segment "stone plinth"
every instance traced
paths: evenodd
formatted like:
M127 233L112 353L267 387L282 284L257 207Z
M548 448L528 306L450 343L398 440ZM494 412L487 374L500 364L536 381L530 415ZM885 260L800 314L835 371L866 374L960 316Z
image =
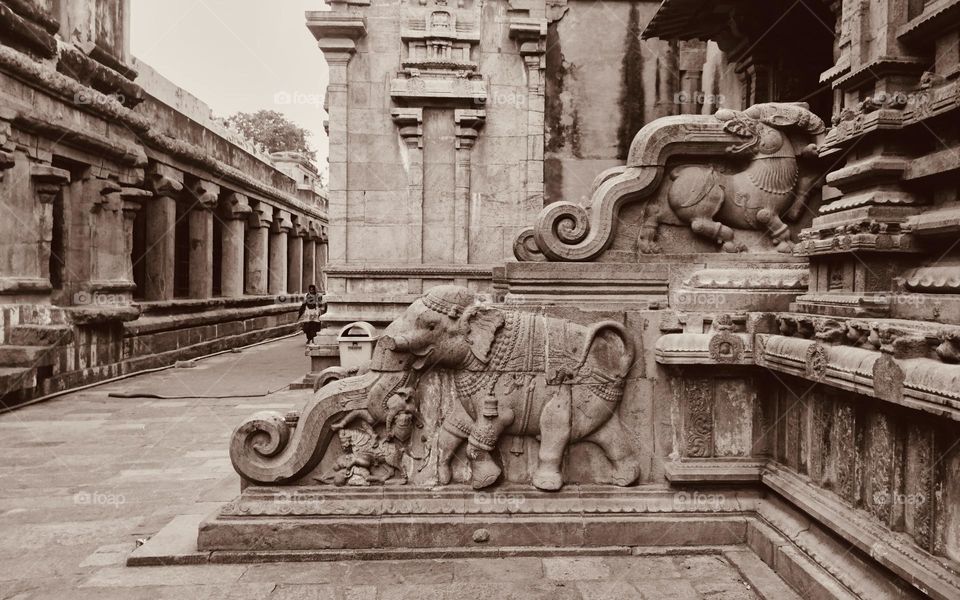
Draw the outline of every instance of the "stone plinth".
M457 487L432 490L399 487L347 488L311 487L284 488L248 487L241 496L199 525L198 550L202 552L277 552L333 549L348 550L380 549L386 551L398 549L630 546L648 544L671 546L744 543L748 512L755 511L759 498L755 492L727 490L714 502L700 504L659 485L630 489L597 486L571 486L557 493L540 492L525 486L509 487L483 492Z

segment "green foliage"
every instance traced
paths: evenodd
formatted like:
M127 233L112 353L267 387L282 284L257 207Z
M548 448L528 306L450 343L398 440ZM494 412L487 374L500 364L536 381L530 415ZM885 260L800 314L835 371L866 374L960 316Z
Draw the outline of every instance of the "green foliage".
M316 152L307 141L308 131L290 121L281 112L270 110L260 110L254 113L239 112L227 118L225 123L238 131L247 139L266 152L276 152L287 151L300 152L316 162L317 157Z

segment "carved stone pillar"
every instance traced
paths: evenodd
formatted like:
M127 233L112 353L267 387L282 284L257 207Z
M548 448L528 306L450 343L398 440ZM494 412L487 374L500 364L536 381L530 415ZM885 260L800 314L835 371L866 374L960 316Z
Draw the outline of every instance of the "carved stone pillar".
M514 18L510 24L510 36L517 44L526 69L527 81L527 113L526 124L527 154L524 172L525 182L525 209L533 215L541 209L544 202L544 134L545 86L544 76L546 67L546 47L547 19L525 18Z
M252 211L247 198L243 194L233 193L228 193L221 204L221 216L223 220L221 247L221 294L226 297L241 297L244 293L244 247L246 223Z
M423 260L423 112L421 108L399 108L392 110L391 114L406 148L408 160L407 187L407 220L409 227L407 238L407 263L420 264ZM331 210L331 222L336 226L335 221Z
M302 286L304 257L304 239L307 234L307 229L302 224L301 217L297 217L290 235L288 237L287 260L287 291L293 294L297 294L303 291Z
M327 285L324 270L329 261L328 231L326 226L321 228L321 236L317 243L317 247L315 266L315 281L318 289L325 292L327 289Z
M246 257L245 261L246 275L246 293L253 295L266 295L268 288L268 250L269 228L273 218L273 208L259 201L252 211L248 220L248 228L246 232Z
M454 263L459 264L469 264L471 188L471 152L485 119L485 111L479 110L455 110L454 115L456 130L455 202Z
M189 294L190 298L199 299L213 297L213 211L216 207L220 190L218 185L202 181L197 181L189 186L189 200L191 205L189 211Z
M292 223L289 212L276 211L270 230L269 245L269 266L268 289L270 294L278 295L287 293L287 258L288 247L287 240L288 234L292 228Z
M117 292L131 292L134 286L132 279L127 279L128 270L126 264L128 260L125 255L127 249L121 185L115 180L90 177L83 182L84 195L89 202L88 226L89 236L89 263L90 267L88 285L90 290L108 293Z
M153 194L147 190L131 187L125 187L120 192L124 221L124 233L125 249L124 253L127 258L127 265L126 279L133 282L134 278L133 252L134 248L134 225L138 212L152 199Z
M173 178L168 174L156 173L147 181L155 197L146 206L146 241L144 298L149 301L172 300L174 296L176 199L181 194L183 187L182 181Z
M329 78L325 107L328 113L329 163L329 209L330 221L335 227L334 244L331 250L332 260L339 263L346 262L348 208L347 201L347 174L348 86L347 66L356 50L356 42L367 34L365 21L360 15L346 11L342 5L331 11L312 11L307 13L307 26L317 41L329 68Z
M50 287L50 262L53 228L53 205L57 195L61 192L62 187L70 181L70 173L65 170L42 164L32 164L31 169L31 181L33 189L33 194L37 202L37 225L40 236L36 258L35 267L26 272L28 277L35 276L42 287Z
M701 90L701 85L703 77L703 69L706 62L706 50L701 42L681 42L679 53L680 85L681 89L680 100L680 114L699 114L702 103L703 94Z
M319 236L319 225L314 221L310 221L307 228L307 235L303 239L303 249L302 282L301 290L306 291L309 285L315 285L317 239Z
M0 286L0 293L19 294L45 293L51 289L49 273L49 262L52 238L53 202L62 185L69 181L69 173L44 164L32 162L25 154L17 152L1 152L0 157L0 197L3 209L3 217L0 221Z

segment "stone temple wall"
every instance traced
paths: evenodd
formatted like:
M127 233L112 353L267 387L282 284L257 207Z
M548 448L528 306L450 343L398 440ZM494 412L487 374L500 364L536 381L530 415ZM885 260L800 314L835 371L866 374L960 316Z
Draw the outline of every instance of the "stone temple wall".
M0 2L0 184L4 206L0 237L0 398L8 405L67 387L253 342L292 331L300 294L306 285L322 280L327 230L324 202L213 121L207 107L129 56L126 22L128 1L76 0L59 2L33 1Z
M699 80L703 66L703 44L680 45L657 41L641 42L639 35L658 2L546 2L539 0L392 3L375 1L331 2L332 11L307 13L307 22L331 69L326 105L329 112L331 245L327 275L330 311L316 353L335 355L334 335L341 326L360 319L384 327L409 303L430 286L455 282L489 295L492 291L491 268L512 256L515 236L551 201L584 197L598 172L622 162L634 134L648 121L659 116L701 110L680 96L685 80Z

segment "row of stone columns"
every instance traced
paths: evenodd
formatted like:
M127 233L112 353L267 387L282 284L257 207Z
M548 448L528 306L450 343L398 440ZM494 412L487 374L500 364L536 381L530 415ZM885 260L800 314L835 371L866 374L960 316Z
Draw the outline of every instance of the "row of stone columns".
M262 202L250 200L241 194L233 192L223 193L218 185L198 180L185 185L175 172L159 166L149 180L154 197L148 201L145 213L145 274L143 296L146 301L174 300L174 288L176 244L177 203L179 199L188 203L189 255L189 298L201 299L212 297L214 290L214 218L221 222L220 275L220 294L225 297L272 294L301 293L314 281L319 285L323 262L317 260L318 249L325 243L324 228L320 222L287 212Z

